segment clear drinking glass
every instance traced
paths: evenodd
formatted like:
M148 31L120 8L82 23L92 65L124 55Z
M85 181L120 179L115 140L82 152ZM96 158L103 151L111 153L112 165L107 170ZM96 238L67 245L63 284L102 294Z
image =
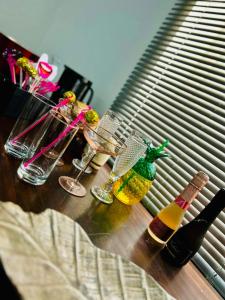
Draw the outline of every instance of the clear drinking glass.
M22 159L26 157L31 144L38 131L42 122L45 117L55 104L47 98L41 95L35 94L36 95L26 92L27 101L14 126L6 142L4 147L6 152L14 157Z
M28 158L24 159L17 171L19 178L28 183L35 185L40 185L44 184L47 179L59 160L74 137L79 127L68 124L65 120L64 116L57 111L53 110L49 112L47 117L39 128L39 130L33 140L28 152Z
M79 173L76 178L72 178L67 176L63 176L59 177L59 184L68 192L73 195L81 197L85 196L86 192L85 188L79 181L80 176L81 176L97 152L107 154L115 157L123 152L127 148L124 144L124 140L104 129L99 126L97 131L85 125L84 130L84 135L87 141L90 146L88 151L85 156L85 167Z
M100 127L104 129L113 134L114 134L121 125L122 123L122 119L116 113L111 110L107 110L103 115L99 123L98 127ZM72 163L78 170L82 170L85 168L84 173L89 174L93 173L92 172L92 169L89 165L86 169L85 166L86 164L86 154L84 151L84 153L81 160L77 159L73 159L72 162ZM102 165L103 164L109 159L110 155L104 154L104 159L101 160ZM86 148L85 146L86 153L87 152L90 150L88 148L90 147L88 143Z
M109 178L106 183L102 186L94 186L90 189L95 198L107 204L111 204L113 201L113 197L111 192L112 188L114 182L132 168L141 156L143 156L148 146L144 142L144 137L141 133L136 130L133 130L128 138L125 143L127 147L126 148L121 155L118 156L115 161L111 172L110 173Z

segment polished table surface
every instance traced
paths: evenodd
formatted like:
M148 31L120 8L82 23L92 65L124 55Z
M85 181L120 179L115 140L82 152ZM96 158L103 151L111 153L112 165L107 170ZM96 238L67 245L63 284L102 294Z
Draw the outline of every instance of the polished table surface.
M11 201L18 204L26 211L31 211L35 213L40 213L48 208L54 209L66 215L79 223L87 233L94 244L103 249L119 254L135 263L144 269L168 292L176 298L182 300L221 299L217 293L208 283L205 279L191 262L182 268L178 269L171 266L161 259L159 252L160 249L150 241L147 240L145 231L151 219L151 217L147 210L140 204L132 206L127 206L116 200L112 205L106 205L98 202L90 195L89 188L92 185L102 183L107 177L110 169L109 166L104 166L97 173L90 175L84 175L81 181L87 187L88 191L87 195L83 198L79 198L71 195L64 191L58 184L58 177L61 175L74 175L74 168L71 163L71 156L68 152L63 158L65 163L64 167L57 167L44 185L35 187L19 180L16 174L17 167L21 162L5 154L3 146L13 124L12 120L1 117L0 122L0 201Z

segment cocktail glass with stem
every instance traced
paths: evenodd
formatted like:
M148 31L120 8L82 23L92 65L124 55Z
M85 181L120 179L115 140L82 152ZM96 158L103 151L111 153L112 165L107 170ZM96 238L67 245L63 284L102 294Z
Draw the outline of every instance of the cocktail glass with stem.
M122 119L118 116L119 115L111 110L107 110L103 115L99 123L98 127L103 128L103 129L108 131L110 134L114 134L121 125L122 123ZM83 170L85 168L84 173L89 174L93 173L92 172L92 168L89 166L85 167L86 165L86 157L87 159L86 153L83 153L82 158L81 160L77 159L76 158L72 160L72 164L79 170ZM89 151L89 144L87 144L87 146L85 150ZM103 155L107 156L105 158L106 161L108 157L109 158L110 155L106 154Z
M147 146L144 141L144 137L141 133L134 129L131 134L126 141L126 148L121 155L117 157L114 163L112 170L106 183L102 186L94 186L90 189L95 198L107 204L111 204L113 201L113 197L111 192L114 182L132 168L141 156L143 156L147 148Z
M85 157L86 164L84 168L79 172L76 178L65 176L59 176L59 184L68 192L73 195L81 197L85 196L86 192L85 188L79 181L80 177L83 173L85 169L89 164L97 152L108 154L115 157L121 154L126 149L126 145L124 144L124 140L116 135L111 134L110 132L100 127L96 130L92 129L85 124L84 131L84 135L87 141L90 146L89 150L86 154L86 159Z

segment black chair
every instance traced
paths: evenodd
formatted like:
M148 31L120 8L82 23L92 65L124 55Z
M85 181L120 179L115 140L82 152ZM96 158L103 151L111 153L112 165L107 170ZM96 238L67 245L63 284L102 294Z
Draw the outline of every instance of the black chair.
M57 102L59 98L63 96L64 92L69 91L69 90L74 92L78 100L84 102L88 104L90 104L91 101L93 97L94 92L91 86L92 86L92 82L82 76L67 66L65 66L65 68L58 82L58 84L60 87L60 89L53 93L51 99L55 102Z

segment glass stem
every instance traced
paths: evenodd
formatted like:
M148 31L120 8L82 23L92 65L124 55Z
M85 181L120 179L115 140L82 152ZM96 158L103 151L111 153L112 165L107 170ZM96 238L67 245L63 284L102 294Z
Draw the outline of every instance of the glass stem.
M87 152L85 156L86 156L84 162L85 160L85 165L83 169L81 170L80 171L76 177L74 181L76 182L74 183L77 183L82 174L83 174L89 165L96 153L96 151L90 147L89 151Z
M82 160L81 158L80 166L83 168L85 168L88 160L89 160L89 155L92 151L91 150L91 146L90 148L89 144L87 144L87 152L82 155Z
M112 172L111 171L109 179L107 181L103 186L104 191L108 193L111 192L113 185L117 178L116 177L114 173Z

